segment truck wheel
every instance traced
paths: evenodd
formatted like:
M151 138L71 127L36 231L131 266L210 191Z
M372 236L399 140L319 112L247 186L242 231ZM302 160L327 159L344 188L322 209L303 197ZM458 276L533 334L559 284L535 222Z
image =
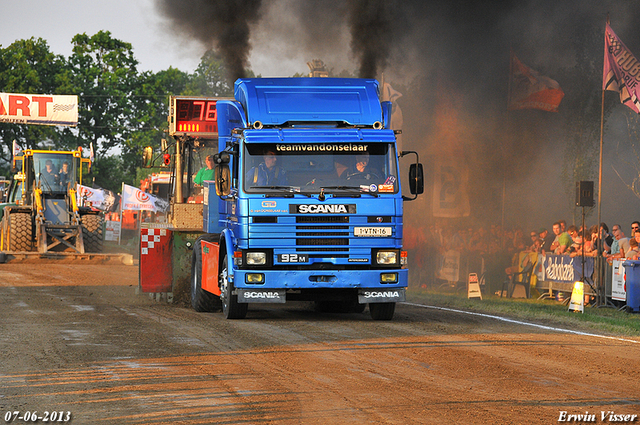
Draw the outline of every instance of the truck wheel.
M369 303L369 308L371 315L374 320L391 320L393 317L396 303L392 302L387 303Z
M366 307L366 304L361 304L356 300L355 302L351 304L351 312L361 314L359 313L363 313Z
M31 219L31 215L28 213L12 213L7 216L9 221L8 226L8 249L10 251L33 251L34 247L33 240L33 225Z
M219 282L221 293L222 309L226 319L242 319L246 317L248 307L248 303L238 303L237 295L232 294L234 290L234 284L228 280L228 256L225 254L221 267Z
M195 240L192 258L191 279L191 304L195 311L200 312L210 312L218 310L221 308L221 302L220 298L213 294L202 289L202 246L201 241L204 239L209 240L204 236L211 236L209 235L204 235ZM216 242L220 239L218 234L217 238Z
M103 220L100 215L86 214L81 217L81 222L85 252L94 252L92 253L102 252L103 248Z

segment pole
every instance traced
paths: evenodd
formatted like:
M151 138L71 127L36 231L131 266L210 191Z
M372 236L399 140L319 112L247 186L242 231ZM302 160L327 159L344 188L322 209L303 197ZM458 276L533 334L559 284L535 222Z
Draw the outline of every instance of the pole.
M121 187L120 206L120 218L119 222L120 228L120 232L118 238L118 245L121 245L122 239L122 234L123 230L122 226L123 210L123 203L124 187L124 183L123 181Z
M510 141L511 137L510 111L511 91L511 83L513 72L513 50L510 48L509 67L508 85L507 102L506 127L507 141ZM506 165L507 161L504 157L502 162L503 170L502 204L501 209L501 224L502 234L504 235L505 215L506 191ZM504 238L503 236L502 244L504 247Z
M582 234L581 236L582 240L582 275L581 279L583 283L583 287L584 289L585 277L585 239L586 235L585 228L585 208L583 204L582 209L582 228L581 226Z
M603 154L603 143L604 119L605 90L603 86L601 96L601 118L600 133L599 156L598 189L597 221L599 242L597 255L595 263L596 270L594 270L597 280L596 284L597 292L597 299L596 303L598 306L602 306L606 305L606 293L605 285L602 278L604 273L602 269L604 265L602 254L604 242L600 225L602 221L601 215L602 197ZM609 17L607 14L607 24L609 24ZM605 35L606 33L606 26L605 28Z
M176 137L175 167L175 171L176 175L175 182L175 198L174 203L179 204L183 203L183 173L182 154L182 150L184 145L183 141L181 137Z

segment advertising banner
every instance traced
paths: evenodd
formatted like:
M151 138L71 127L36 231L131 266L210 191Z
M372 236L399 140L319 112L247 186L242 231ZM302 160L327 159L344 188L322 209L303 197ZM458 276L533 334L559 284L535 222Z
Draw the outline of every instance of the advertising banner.
M462 217L466 217L470 215L470 205L468 193L468 171L462 163L451 158L441 157L434 163L432 168L434 175L433 204L433 213L434 217L445 217L449 218Z
M582 257L571 257L567 255L547 255L543 257L543 277L541 280L556 282L572 283L582 279ZM585 264L584 268L586 277L591 278L594 270L594 257L585 257Z
M0 93L0 123L27 124L66 126L77 126L78 122L78 96L74 95L48 95L5 93Z
M158 198L135 187L123 184L122 199L122 210L145 210L155 212L165 212L169 206L168 202L163 199Z
M438 267L437 274L437 278L451 282L456 282L459 280L460 266L460 252L453 250L449 250L440 257L440 263Z

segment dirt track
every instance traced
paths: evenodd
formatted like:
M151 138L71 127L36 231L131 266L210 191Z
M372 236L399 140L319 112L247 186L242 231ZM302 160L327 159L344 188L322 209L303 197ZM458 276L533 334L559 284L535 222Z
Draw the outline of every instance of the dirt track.
M358 423L498 423L502 424L557 423L560 415L595 414L596 423L601 423L601 411L640 415L640 340L618 340L568 334L483 317L404 304L398 306L393 322L374 322L365 314L317 314L304 304L251 307L246 321L225 321L220 314L200 314L184 307L155 303L145 295L136 296L137 267L106 265L45 264L0 264L0 415L10 411L70 411L75 424L315 423L319 424Z

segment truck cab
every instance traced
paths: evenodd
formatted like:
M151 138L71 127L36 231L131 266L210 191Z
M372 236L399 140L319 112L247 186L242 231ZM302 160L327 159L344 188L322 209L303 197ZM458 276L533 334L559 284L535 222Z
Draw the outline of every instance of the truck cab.
M319 310L362 311L368 303L373 319L388 320L393 317L396 302L404 301L408 278L406 251L402 250L403 224L403 198L401 189L395 132L389 128L391 105L379 100L377 80L358 79L307 78L271 78L267 79L239 79L235 85L235 100L219 100L216 106L219 148L214 182L205 185L204 230L208 236L199 239L194 248L194 265L191 291L192 303L199 311L218 307L218 296L226 318L244 318L249 303L272 302L281 303L292 300L314 301ZM422 193L422 166L412 163L412 193Z

